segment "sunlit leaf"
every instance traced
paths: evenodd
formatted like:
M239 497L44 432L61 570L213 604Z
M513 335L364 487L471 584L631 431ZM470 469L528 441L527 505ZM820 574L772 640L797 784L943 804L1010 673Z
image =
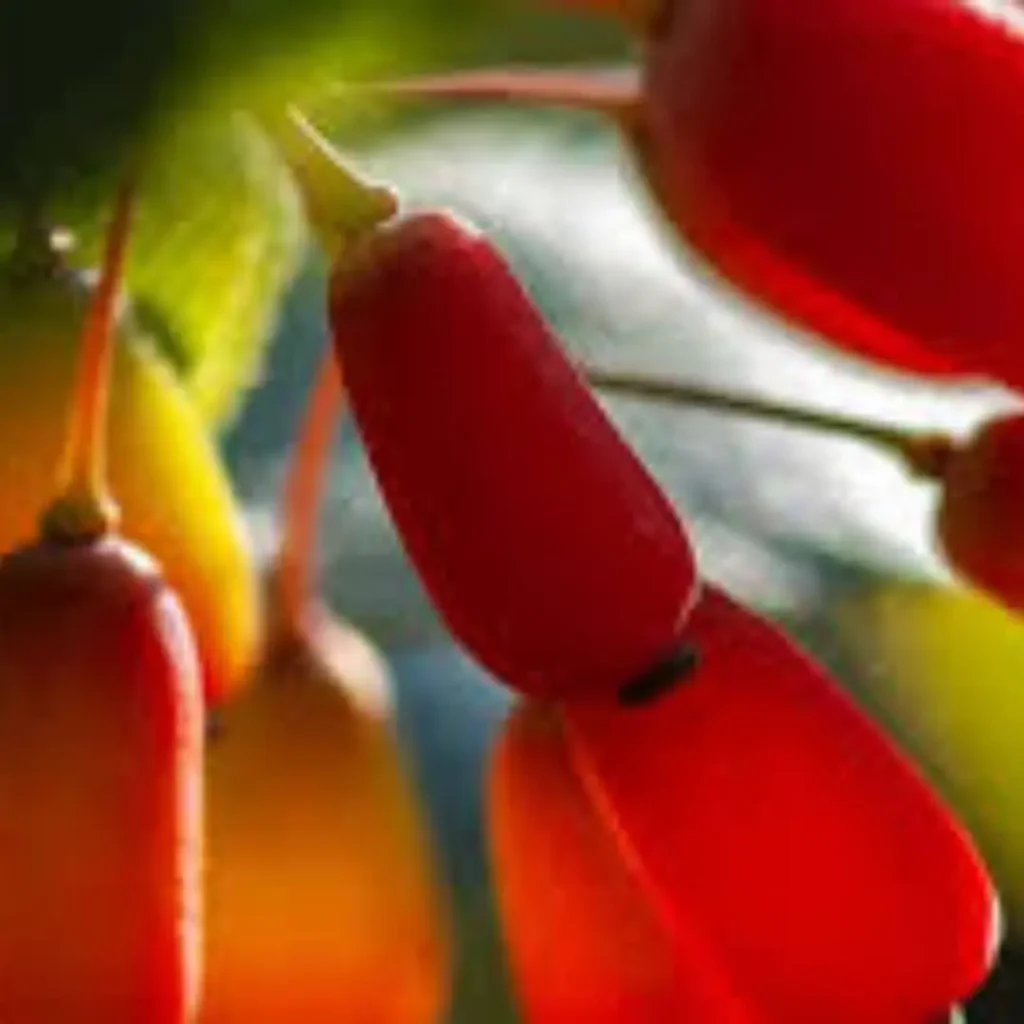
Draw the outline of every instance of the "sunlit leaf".
M142 182L142 200L132 243L130 282L138 314L154 335L203 414L217 424L232 412L245 389L259 374L262 351L271 333L282 294L296 269L304 238L304 223L292 180L265 136L247 119L239 115L180 126L149 159ZM92 210L82 228L84 260L94 255L100 212Z

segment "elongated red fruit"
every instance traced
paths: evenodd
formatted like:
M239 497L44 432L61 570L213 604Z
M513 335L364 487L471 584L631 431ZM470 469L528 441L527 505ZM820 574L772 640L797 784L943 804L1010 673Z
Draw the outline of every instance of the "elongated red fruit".
M598 14L613 9L644 39L643 80L627 109L622 95L610 103L606 85L586 70L555 76L511 69L430 79L395 90L409 94L509 99L587 107L613 115L628 132L653 193L683 239L743 291L786 317L859 355L917 373L991 376L1018 387L1024 385L1024 303L1020 299L1019 268L1024 260L1024 207L1019 201L1019 172L1024 156L1024 19L1017 4L979 0L668 0L639 6L578 0Z
M706 587L686 631L699 660L692 673L639 707L596 701L565 704L564 714L575 761L589 790L662 897L704 931L734 980L767 1020L801 1023L929 1024L981 984L992 964L998 939L999 911L989 878L969 838L920 777L828 678L774 628L714 588Z
M0 1020L14 1024L62 1024L69 1021L116 1021L122 1024L185 1024L193 1018L197 993L200 919L203 708L196 641L178 598L147 553L116 536L117 504L106 487L107 413L118 292L126 257L135 192L129 176L118 191L101 269L82 332L77 378L68 411L65 455L52 499L41 514L38 540L0 558Z
M506 721L490 765L487 793L490 851L501 923L522 1012L530 1024L563 1024L568 1021L608 1024L694 1021L703 1024L753 1024L756 1018L744 1007L715 958L686 920L672 923L670 935L646 892L626 867L614 839L591 804L576 775L556 710L542 703L524 703Z
M668 500L615 430L497 250L477 232L446 213L419 213L391 222L369 236L333 277L330 317L354 412L381 489L413 562L452 632L482 663L511 685L532 694L565 696L614 690L646 670L672 646L692 603L695 583L692 555L683 527Z
M0 1019L11 1024L66 1024L70 1021L116 1021L120 1024L186 1024L196 997L199 907L202 715L198 661L194 641L178 599L164 584L150 558L120 539L109 537L66 541L44 540L0 559Z
M1019 279L1024 257L1024 205L1020 201L1020 167L1024 162L1024 21L1015 5L957 0L717 0L713 3L667 2L647 44L644 98L636 134L653 189L683 236L733 281L784 314L858 353L910 370L979 373L1019 386L1024 384L1024 310Z

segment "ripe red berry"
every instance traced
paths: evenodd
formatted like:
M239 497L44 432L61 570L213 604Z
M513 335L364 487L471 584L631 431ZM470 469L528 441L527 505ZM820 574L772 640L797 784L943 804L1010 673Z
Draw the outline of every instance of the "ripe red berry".
M487 793L490 852L500 920L521 1009L530 1024L562 1024L567 1021L609 1024L625 1022L698 1021L708 1024L754 1024L755 1019L739 1001L713 952L687 922L661 920L649 895L627 867L612 835L589 800L576 775L556 710L543 703L526 703L515 710L503 728L490 765Z
M65 458L53 499L42 514L40 539L0 559L0 1020L21 1024L62 1024L67 1021L119 1021L125 1024L185 1024L193 1018L197 993L200 919L203 712L199 663L194 636L178 599L147 554L116 536L117 507L106 487L106 415L117 301L129 234L134 189L127 182L119 192L101 271L83 330L78 373L69 409Z
M1009 607L1024 612L1024 414L1015 414L990 420L964 445L952 449L942 472L942 487L937 519L938 536L952 566L966 578Z
M1019 282L1024 253L1024 205L1019 200L1019 168L1024 160L1024 24L1014 6L939 0L796 2L792 0L722 0L713 4L669 1L653 24L647 44L644 96L635 131L653 189L681 234L729 278L785 315L858 353L914 371L977 373L1024 385L1024 309Z
M581 775L664 900L705 934L736 984L764 1019L809 1024L853 1024L868 1020L894 1024L931 1021L980 986L992 964L999 924L995 893L969 838L920 778L843 694L777 630L721 593L708 586L686 629L700 659L692 672L645 705L630 707L595 700L564 705L568 735Z
M571 0L574 6L617 15L644 41L641 80L610 85L605 76L588 71L534 71L512 68L457 73L383 85L384 91L420 97L513 100L592 109L616 119L632 142L652 193L682 238L727 279L780 315L863 357L919 374L988 376L1016 386L1024 385L1024 305L1019 294L1019 268L1024 260L1024 206L1019 201L1019 167L1024 159L1024 19L1015 5L954 0L829 0L817 4L791 0Z
M371 233L333 277L330 320L354 412L387 504L413 562L452 632L480 661L509 684L534 695L569 696L616 690L670 650L692 604L696 576L687 537L671 504L611 424L499 253L480 234L444 212L405 216Z
M43 540L0 559L0 1019L21 1024L65 1024L69 1021L118 1021L127 1024L186 1024L197 995L202 764L202 718L199 667L193 638L181 606L148 557L124 541L111 537L70 541Z

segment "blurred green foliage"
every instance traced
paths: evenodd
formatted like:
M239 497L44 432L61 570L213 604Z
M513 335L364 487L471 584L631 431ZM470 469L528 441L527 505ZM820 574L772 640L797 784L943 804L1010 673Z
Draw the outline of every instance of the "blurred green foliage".
M20 218L44 214L78 233L81 261L95 258L111 189L127 165L142 166L141 211L132 251L130 281L135 303L209 421L223 425L261 371L261 354L303 244L302 224L294 191L274 153L242 112L275 108L293 100L320 109L360 140L402 118L400 113L330 97L332 83L475 59L510 59L518 55L565 57L622 52L623 39L608 26L562 31L567 18L514 0L448 0L442 14L432 0L149 0L145 3L99 0L87 4L19 1L0 5L0 255L11 248Z
M239 114L180 125L163 140L159 154L146 165L133 233L127 280L137 312L205 418L213 424L223 424L236 410L247 387L260 376L264 346L273 329L283 293L290 284L304 252L306 236L299 198L290 175L271 144L250 117ZM81 241L80 262L97 263L106 210L101 208L85 220L72 213L59 219L76 223ZM186 173L177 154L188 154Z
M558 30L568 19L517 0L448 0L440 9L434 0L207 0L92 0L88 3L46 0L13 0L0 6L0 211L15 207L27 197L65 195L103 179L136 145L159 138L170 120L189 116L319 95L328 82L476 59L531 57L599 56L622 51L622 37L598 24L588 30L575 20L571 32Z

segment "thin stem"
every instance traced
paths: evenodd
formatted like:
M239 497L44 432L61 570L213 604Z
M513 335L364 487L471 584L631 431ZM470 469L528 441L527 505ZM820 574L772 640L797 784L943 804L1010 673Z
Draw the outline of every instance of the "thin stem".
M106 470L107 426L111 371L116 341L117 304L123 279L134 201L134 183L127 179L118 190L111 224L108 230L100 276L92 296L81 337L78 367L71 404L63 461L58 477L57 498L44 517L44 530L64 536L92 536L116 528L118 515L116 506L109 493Z
M362 92L425 100L459 100L469 102L511 102L582 109L615 117L632 114L642 99L638 70L558 69L523 67L497 67L373 82L363 85L336 85L334 91L340 95Z
M369 181L351 168L325 137L295 107L288 107L282 114L262 115L261 120L293 174L299 188L310 224L330 257L352 237L392 217L398 211L398 198L392 189Z
M282 539L275 580L283 624L296 632L301 623L313 583L318 515L326 475L325 470L343 397L342 375L332 346L328 346L311 393L294 449L282 504Z
M944 433L917 431L804 408L751 396L725 393L712 388L650 376L620 372L585 366L582 371L593 386L602 390L634 398L657 401L749 417L851 437L884 449L901 459L913 473L927 478L941 479L948 459L957 446L955 440Z

